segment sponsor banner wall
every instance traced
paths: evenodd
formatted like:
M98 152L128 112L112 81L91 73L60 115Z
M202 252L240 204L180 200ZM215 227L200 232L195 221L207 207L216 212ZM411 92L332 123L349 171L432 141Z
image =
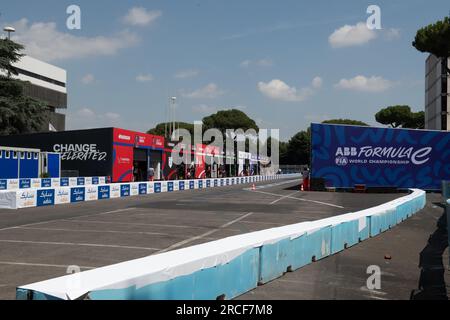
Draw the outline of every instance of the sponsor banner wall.
M18 208L36 207L37 203L36 199L37 191L36 189L23 189L25 190L21 190L17 191L16 196L16 204Z
M98 191L98 198L99 200L108 199L110 198L110 188L112 188L108 185L99 185L97 189Z
M19 179L19 188L22 189L31 188L31 179Z
M41 179L41 186L39 187L46 188L51 188L52 186L52 182L50 178L43 178L45 179Z
M31 188L40 188L42 185L41 179L37 178L33 178L35 179L31 179Z
M139 183L138 186L138 194L142 195L146 195L147 194L148 186L147 188L147 183Z
M130 186L130 195L133 196L139 195L139 185L141 184L137 183L131 183Z
M72 187L70 188L71 192L71 203L81 202L85 201L85 187Z
M368 187L380 187L419 188L429 190L441 190L441 180L450 180L450 132L422 130L398 129L340 125L312 124L312 177L325 179L328 186L350 188L357 184L364 184Z
M69 186L70 182L69 183L69 178L60 178L60 185L61 187L65 187Z
M52 178L51 181L51 186L52 188L56 188L61 186L61 183L60 178Z
M79 185L77 183L77 178L73 177L69 178L69 186L75 186Z
M17 203L10 202L9 208L13 209L40 206L47 206L57 204L71 203L87 201L92 201L104 199L133 196L141 194L142 195L154 193L167 192L178 190L185 190L197 187L197 189L209 188L215 185L225 185L226 181L231 184L234 179L229 178L215 179L189 180L173 181L151 182L141 182L121 184L92 185L69 187L43 188L32 189L34 188L12 190L13 196ZM6 194L9 190L2 190L0 193ZM274 176L269 179L276 179L281 178L278 176Z
M36 193L36 204L38 207L41 206L50 206L55 204L55 190L53 189L38 189Z
M98 186L86 186L85 189L85 201L93 201L98 200Z
M151 194L154 193L154 182L147 182L147 194Z
M70 188L68 187L58 187L60 188L55 188L55 204L65 204L70 203Z
M110 194L110 198L119 198L120 196L120 190L121 192L120 184L113 184L111 185Z
M8 190L12 190L19 189L19 180L17 179L9 179L7 182L7 188Z

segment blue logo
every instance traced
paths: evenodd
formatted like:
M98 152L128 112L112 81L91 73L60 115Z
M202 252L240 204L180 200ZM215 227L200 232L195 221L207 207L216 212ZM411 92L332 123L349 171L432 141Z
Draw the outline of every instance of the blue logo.
M356 184L364 184L370 187L391 186L399 188L417 188L429 190L440 190L442 180L450 179L450 164L449 159L450 151L450 133L444 132L421 130L399 129L317 124L312 124L311 129L312 172L311 176L315 178L323 178L328 186L343 188L352 187Z
M218 185L218 180L216 179L214 179L214 186L217 187Z
M7 188L7 180L5 179L1 179L0 182L0 190L6 190Z
M99 178L97 177L92 177L92 184L95 185L99 184Z
M168 182L167 187L168 185L168 192L173 192L174 188L173 182Z
M140 183L139 186L139 193L140 195L144 195L147 194L147 184L145 183Z
M180 181L179 184L179 190L185 190L185 182L184 181Z
M71 188L71 201L72 203L81 202L85 200L85 188L83 187L78 187L80 188L74 187L76 188Z
M189 181L189 187L190 189L194 189L195 185L193 184L196 182L192 181Z
M45 179L41 179L41 187L46 188L52 187L51 186L51 179L47 178L43 178Z
M206 186L208 189L211 185L211 182L212 181L208 180L206 182Z
M225 180L223 179L220 180L220 185L223 186L225 185Z
M77 178L77 185L80 186L84 186L85 184L85 178Z
M37 190L37 206L47 206L54 205L55 201L55 190L53 189L48 189L44 190Z
M109 199L110 197L110 187L108 186L99 186L98 189L98 198L99 200L104 199Z
M161 183L155 183L154 186L154 192L157 193L161 193Z
M65 186L69 186L69 178L61 178L60 181L60 186L64 187Z
M203 181L198 181L199 189L202 189L203 187Z
M22 189L30 188L31 186L31 179L20 179L19 182L19 188Z
M226 184L227 186L230 185L230 179L226 179Z
M121 185L120 188L120 196L122 197L126 197L130 196L130 185L128 184L124 184L126 185Z

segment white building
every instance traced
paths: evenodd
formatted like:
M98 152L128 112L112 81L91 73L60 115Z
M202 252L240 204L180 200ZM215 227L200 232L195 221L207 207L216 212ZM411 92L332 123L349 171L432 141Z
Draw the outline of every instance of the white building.
M447 67L450 67L450 59L439 59L431 54L426 61L425 101L425 129L436 130L445 130L450 131L450 77L447 71Z
M66 70L28 56L24 56L16 63L12 65L17 69L18 75L13 77L26 82L24 89L24 95L42 101L49 107L51 112L49 122L44 125L42 131L65 131L65 114L61 113L61 109L67 109L67 75ZM0 73L4 75L7 73L3 70L0 70Z

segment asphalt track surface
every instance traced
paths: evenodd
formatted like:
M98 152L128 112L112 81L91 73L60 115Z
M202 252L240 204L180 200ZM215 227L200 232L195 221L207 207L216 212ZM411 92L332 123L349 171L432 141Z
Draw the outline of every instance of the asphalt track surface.
M368 194L305 192L298 191L299 180L286 179L272 182L259 182L256 191L248 190L248 185L242 185L148 195L48 207L15 210L0 210L0 299L15 299L15 287L65 275L68 267L74 265L86 270L125 261L239 234L301 222L315 220L371 207L398 198L401 194ZM292 294L292 289L287 291L280 285L271 291L256 291L246 294L246 298L280 299L311 298L305 293ZM266 285L270 289L277 281ZM291 274L300 274L301 270Z

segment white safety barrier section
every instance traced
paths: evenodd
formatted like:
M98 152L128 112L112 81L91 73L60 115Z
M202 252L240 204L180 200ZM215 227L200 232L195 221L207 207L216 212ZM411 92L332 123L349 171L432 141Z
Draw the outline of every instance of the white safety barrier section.
M11 179L0 179L0 190L16 190L21 189L44 188L68 187L77 186L107 184L107 177L74 177L68 178L33 178Z
M85 183L93 181L88 178L69 178L69 186L18 189L12 190L0 190L0 209L15 209L54 205L59 204L74 203L86 201L102 200L112 198L126 197L156 193L180 191L190 189L201 189L213 187L234 185L240 183L252 183L272 180L284 178L296 178L301 176L299 175L292 174L288 175L260 176L208 179L196 180L184 180L153 182L137 182L129 183L101 184Z
M16 292L16 299L65 299L122 299L153 299L157 300L170 299L180 300L191 299L215 299L219 297L230 299L240 295L282 275L287 271L295 270L312 262L326 257L390 228L424 208L427 196L423 190L412 189L410 194L377 207L312 222L307 222L244 234L181 249L70 275L19 287Z

